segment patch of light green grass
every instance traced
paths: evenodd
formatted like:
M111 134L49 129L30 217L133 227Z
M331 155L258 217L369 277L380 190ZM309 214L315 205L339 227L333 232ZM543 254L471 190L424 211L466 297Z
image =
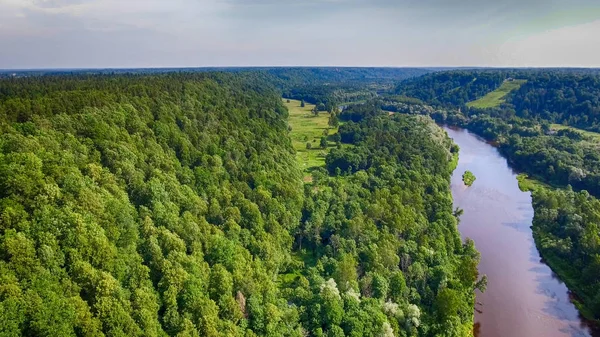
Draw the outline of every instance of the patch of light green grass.
M325 158L329 150L336 145L330 140L326 149L320 148L320 140L326 129L329 129L328 135L331 136L338 132L337 128L330 128L328 124L329 118L329 113L325 112L320 112L316 117L312 112L314 105L306 103L305 107L301 107L301 102L297 100L291 100L283 99L284 105L288 108L289 114L288 124L290 125L291 129L290 135L294 149L296 150L296 157L302 169L307 172L316 167L324 166L325 162ZM310 181L310 176L306 176L304 181ZM307 149L307 143L311 143L311 149Z
M533 192L534 190L542 188L553 188L553 187L537 179L533 178L528 175L524 173L521 173L517 175L517 177L518 185L521 191L525 191L523 192L529 191Z
M506 95L512 91L520 88L520 86L524 84L527 80L513 80L511 81L504 81L501 86L497 89L474 101L467 103L467 106L472 107L483 109L497 107L504 103Z

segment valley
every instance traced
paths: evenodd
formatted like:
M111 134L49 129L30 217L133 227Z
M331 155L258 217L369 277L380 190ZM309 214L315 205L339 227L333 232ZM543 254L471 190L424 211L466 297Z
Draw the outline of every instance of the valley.
M0 79L0 268L2 280L0 331L9 335L80 335L183 336L504 336L508 335L597 336L600 280L600 215L600 157L597 150L597 75L596 71L527 69L435 70L430 69L320 68L237 68L218 70L91 72L70 74L36 73Z

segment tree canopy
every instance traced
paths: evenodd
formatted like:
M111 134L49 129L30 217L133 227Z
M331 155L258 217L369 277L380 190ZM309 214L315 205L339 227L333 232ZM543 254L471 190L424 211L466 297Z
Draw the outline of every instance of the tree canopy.
M338 147L327 154L326 167L312 171L312 181L305 183L290 141L286 110L281 101L281 89L265 71L234 71L227 73L68 74L0 79L0 335L20 336L465 336L471 332L479 256L472 243L460 241L448 183L456 150L444 133L428 118L412 116L381 117L377 112L341 126Z

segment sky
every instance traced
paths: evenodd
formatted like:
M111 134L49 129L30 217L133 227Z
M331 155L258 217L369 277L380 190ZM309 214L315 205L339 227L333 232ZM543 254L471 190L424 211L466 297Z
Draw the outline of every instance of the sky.
M440 66L549 67L600 67L600 0L594 0L26 0L0 0L0 69L65 68L197 67L206 66L390 66L395 67Z

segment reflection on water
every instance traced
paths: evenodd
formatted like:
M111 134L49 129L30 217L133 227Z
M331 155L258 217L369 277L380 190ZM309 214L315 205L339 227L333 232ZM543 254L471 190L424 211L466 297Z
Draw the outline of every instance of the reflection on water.
M494 147L467 131L445 128L449 135L460 146L460 156L458 166L452 178L452 190L455 206L464 209L459 228L462 235L473 239L481 253L480 272L487 275L489 280L485 294L477 293L474 334L481 337L561 336L568 337L600 336L597 332L593 334L570 300L570 295L566 287L543 262L535 246L530 228L533 216L530 194L519 190L515 173ZM473 172L477 179L471 187L465 187L461 177L465 170Z

